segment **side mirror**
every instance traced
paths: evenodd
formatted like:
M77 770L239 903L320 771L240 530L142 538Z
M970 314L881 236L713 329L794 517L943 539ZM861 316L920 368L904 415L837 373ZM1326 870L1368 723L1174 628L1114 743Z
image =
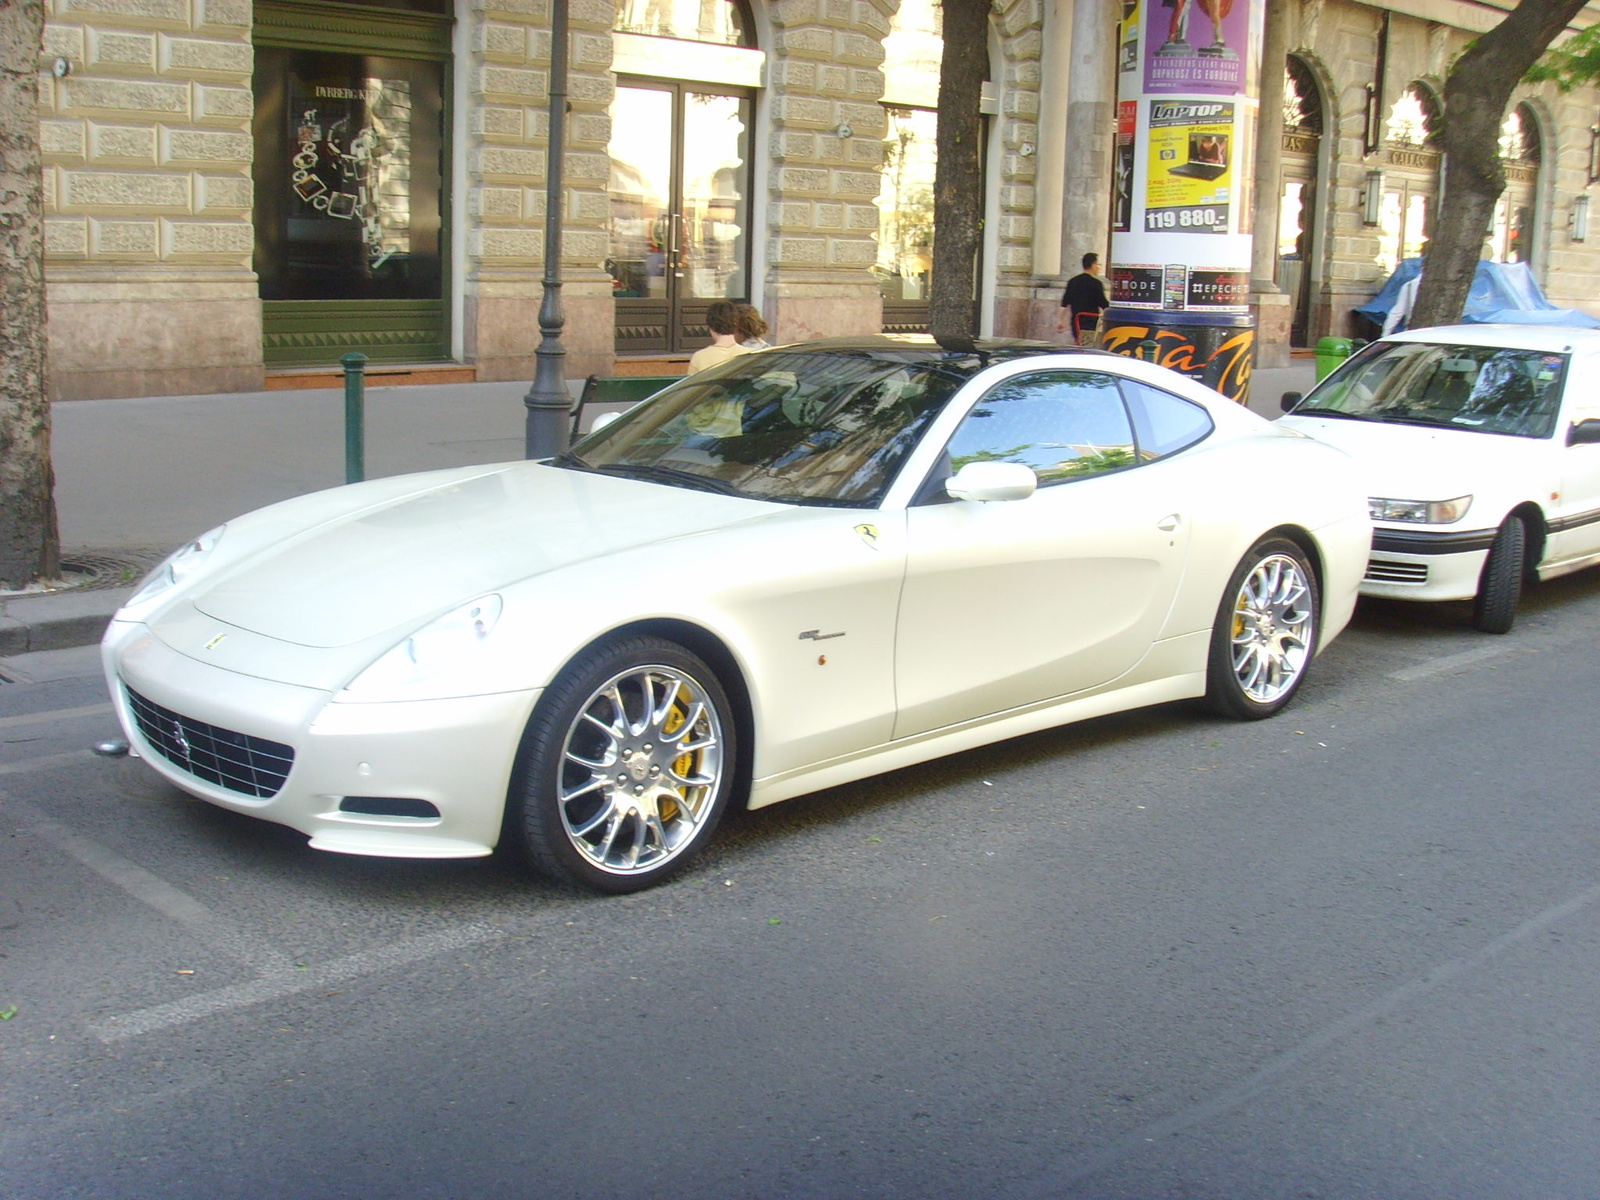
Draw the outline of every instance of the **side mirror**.
M1569 446L1600 443L1600 419L1590 419L1579 420L1569 428L1566 443Z
M944 484L947 493L956 500L993 501L1009 501L1025 499L1033 494L1037 487L1037 477L1032 469L1022 464L998 461L977 461L968 463Z
M1303 393L1296 391L1286 391L1281 395L1280 407L1283 412L1290 412L1303 398Z

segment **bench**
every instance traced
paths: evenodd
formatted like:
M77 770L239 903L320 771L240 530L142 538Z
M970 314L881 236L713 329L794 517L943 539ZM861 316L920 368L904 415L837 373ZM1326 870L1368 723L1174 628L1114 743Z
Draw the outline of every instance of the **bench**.
M603 406L609 411L622 412L679 380L684 376L636 376L606 377L591 375L585 381L575 404L571 434L576 439L583 431L581 427L586 408Z

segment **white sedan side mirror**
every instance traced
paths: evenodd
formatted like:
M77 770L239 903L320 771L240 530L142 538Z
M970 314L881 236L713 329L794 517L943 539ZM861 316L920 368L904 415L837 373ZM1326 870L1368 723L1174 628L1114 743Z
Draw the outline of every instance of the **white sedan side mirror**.
M1025 499L1033 494L1037 487L1037 477L1032 469L1022 464L1000 461L977 461L968 463L945 483L947 494L958 500L993 501L1009 501Z

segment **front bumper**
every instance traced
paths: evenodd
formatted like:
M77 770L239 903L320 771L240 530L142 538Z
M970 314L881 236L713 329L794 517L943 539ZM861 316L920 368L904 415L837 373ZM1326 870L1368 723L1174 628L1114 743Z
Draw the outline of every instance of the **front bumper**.
M142 625L114 622L102 646L103 660L115 709L132 747L161 775L187 792L219 806L289 826L308 835L314 848L370 856L424 858L472 857L490 854L499 838L504 805L518 744L539 689L454 699L379 703L335 703L330 692L247 676L192 659L168 647ZM260 798L208 782L161 752L143 735L130 707L128 689L183 717L292 747L295 758L277 794ZM345 797L401 798L433 804L439 816L412 817L340 811Z
M1360 590L1363 595L1395 599L1434 601L1469 599L1477 594L1481 573L1497 530L1437 530L1403 526L1379 525L1374 528L1372 549Z

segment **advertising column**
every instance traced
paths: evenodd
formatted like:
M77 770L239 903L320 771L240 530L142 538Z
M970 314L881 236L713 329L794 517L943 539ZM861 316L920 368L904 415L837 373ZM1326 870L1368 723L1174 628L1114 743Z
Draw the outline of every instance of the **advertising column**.
M1119 52L1118 122L1110 272L1110 308L1104 313L1103 347L1114 352L1151 359L1204 383L1242 404L1247 400L1255 335L1248 308L1251 255L1251 171L1263 0L1124 0Z

